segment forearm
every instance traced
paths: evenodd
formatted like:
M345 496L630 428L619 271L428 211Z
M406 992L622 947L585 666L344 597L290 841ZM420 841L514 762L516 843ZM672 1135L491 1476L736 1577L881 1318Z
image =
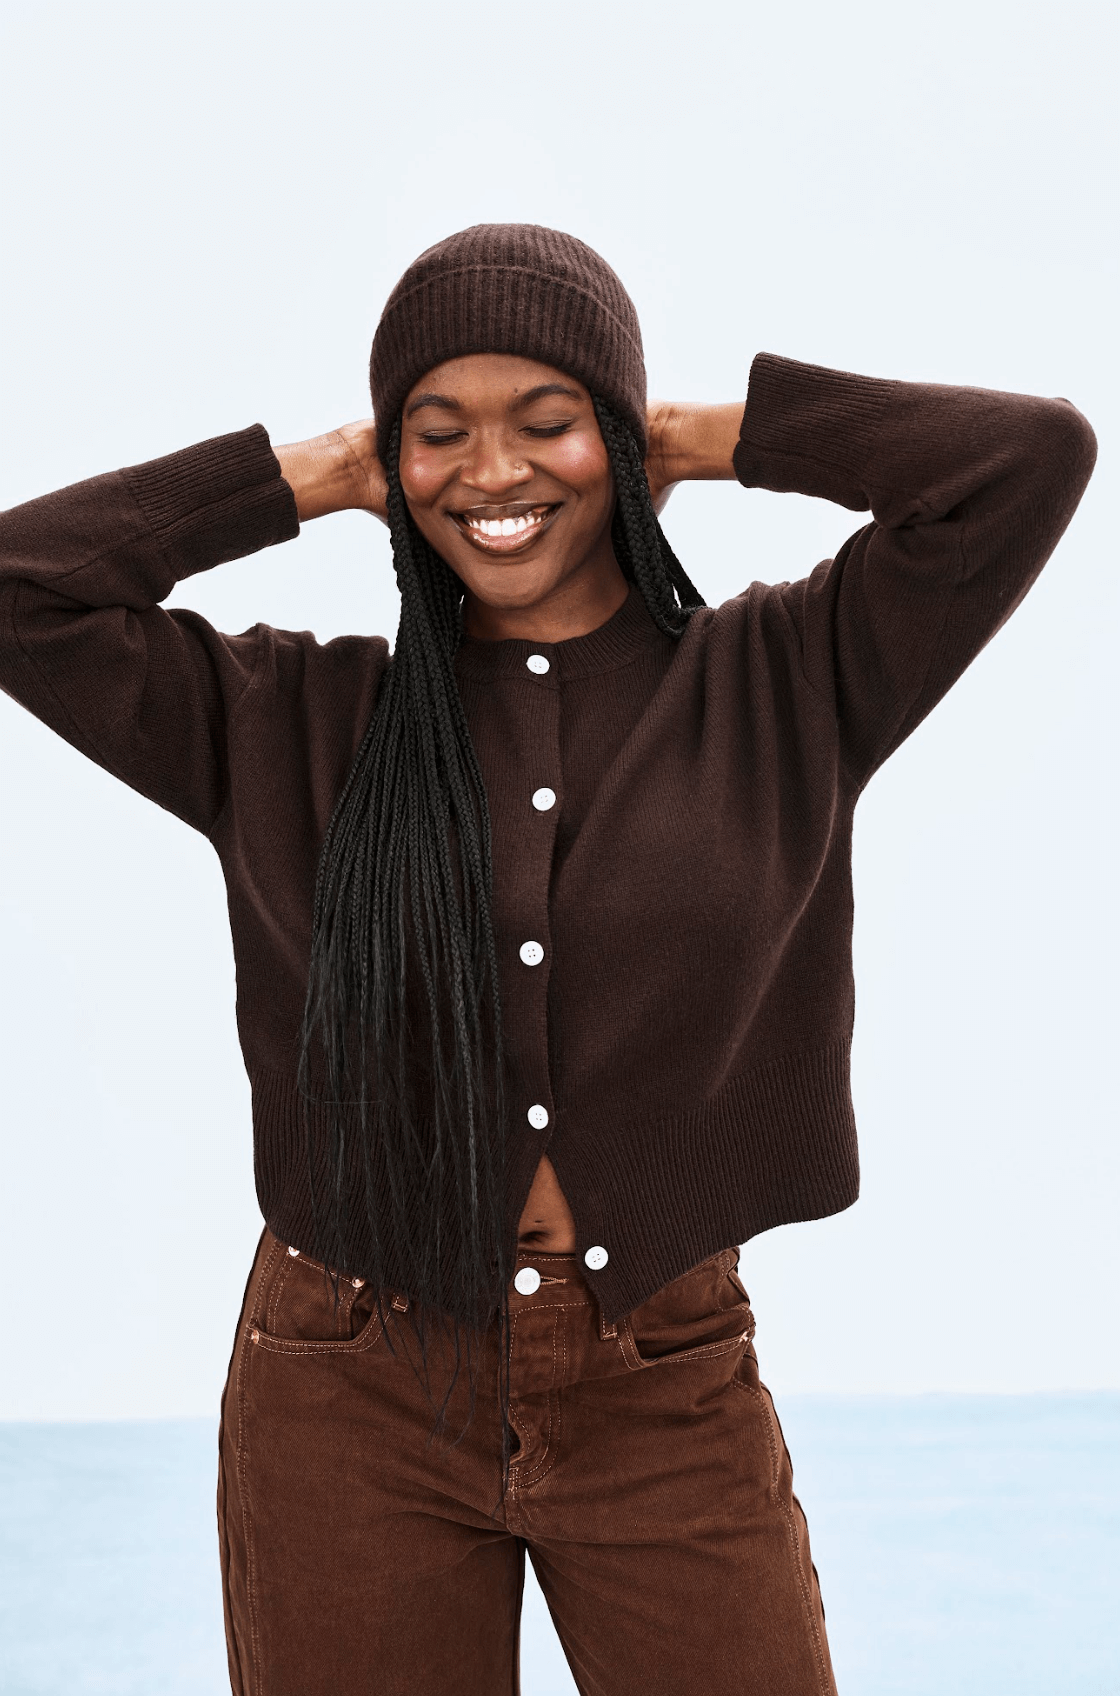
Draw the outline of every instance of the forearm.
M31 585L59 595L76 614L82 604L99 609L114 605L140 610L163 601L178 582L227 561L240 558L296 535L298 524L291 494L280 475L265 428L258 425L193 444L172 454L77 482L0 513L0 581Z
M811 686L836 714L840 759L859 787L926 716L1021 602L1064 531L1092 471L1096 441L1086 420L1066 401L982 389L876 379L760 354L752 367L742 433L734 455L739 480L746 486L823 498L873 517L807 577L776 588L797 635L797 661Z
M200 830L209 832L223 805L228 768L223 747L227 707L241 696L254 673L261 637L252 631L227 638L196 613L160 605L178 583L230 560L244 557L298 534L293 493L281 476L264 427L256 425L150 461L86 480L0 513L0 687L88 758Z
M978 388L877 379L760 353L753 363L741 436L734 453L735 471L743 485L821 497L858 512L870 511L880 527L913 531L912 541L945 548L951 569L958 557L965 525L971 564L1006 551L1008 528L1044 556L1054 547L1079 500L1093 462L1096 441L1087 422L1068 401Z

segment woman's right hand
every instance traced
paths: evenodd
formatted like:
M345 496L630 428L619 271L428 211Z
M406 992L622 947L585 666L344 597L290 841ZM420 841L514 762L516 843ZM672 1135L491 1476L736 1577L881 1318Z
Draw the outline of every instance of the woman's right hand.
M364 509L387 523L387 486L384 471L376 451L375 421L371 418L347 424L320 437L273 448L284 478L294 491L300 523L339 510Z

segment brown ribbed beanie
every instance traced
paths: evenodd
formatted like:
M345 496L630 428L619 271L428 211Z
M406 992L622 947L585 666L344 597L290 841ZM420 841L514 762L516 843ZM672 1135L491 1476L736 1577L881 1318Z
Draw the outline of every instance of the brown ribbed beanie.
M571 235L533 224L491 224L468 227L423 252L407 269L387 300L372 345L370 379L379 451L384 460L392 425L410 389L427 371L446 360L474 353L507 353L532 358L565 370L613 406L632 427L644 453L646 445L646 371L636 309L616 273L595 251Z

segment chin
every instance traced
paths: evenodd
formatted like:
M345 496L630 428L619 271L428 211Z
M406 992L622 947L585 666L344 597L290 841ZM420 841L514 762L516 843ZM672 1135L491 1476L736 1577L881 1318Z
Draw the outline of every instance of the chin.
M502 608L524 608L544 599L556 585L562 574L544 569L539 564L519 566L512 563L495 565L489 571L479 572L476 564L469 577L461 568L455 567L458 576L472 595L482 604Z

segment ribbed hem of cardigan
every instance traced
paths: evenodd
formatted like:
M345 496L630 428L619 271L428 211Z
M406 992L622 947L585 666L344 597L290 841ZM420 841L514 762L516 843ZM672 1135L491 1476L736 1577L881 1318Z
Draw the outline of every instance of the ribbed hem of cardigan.
M721 1090L685 1113L643 1122L582 1122L578 1151L565 1145L561 1121L549 1152L562 1189L581 1198L578 1253L597 1243L608 1248L609 1264L592 1278L609 1320L628 1312L705 1257L781 1225L823 1218L848 1208L859 1196L859 1170L856 1128L850 1089L850 1040L842 1040L821 1048L787 1055L732 1078Z
M753 361L739 440L732 454L736 475L743 486L815 495L859 511L871 505L862 479L898 384L761 353Z
M616 1320L711 1254L780 1225L825 1217L851 1206L860 1193L856 1130L850 1090L850 1039L785 1056L731 1079L719 1092L687 1112L652 1121L594 1123L594 1114L581 1116L579 1150L567 1143L561 1118L547 1150L576 1217L580 1260L591 1245L608 1248L607 1266L586 1274L608 1321ZM266 1222L280 1240L308 1250L315 1240L298 1098L293 1078L254 1068L252 1078L257 1197ZM516 1243L517 1219L507 1222L510 1251Z
M173 551L177 579L294 537L300 531L294 493L283 477L265 427L257 423L244 430L211 438L171 454L122 470L124 479L143 516L160 541Z

